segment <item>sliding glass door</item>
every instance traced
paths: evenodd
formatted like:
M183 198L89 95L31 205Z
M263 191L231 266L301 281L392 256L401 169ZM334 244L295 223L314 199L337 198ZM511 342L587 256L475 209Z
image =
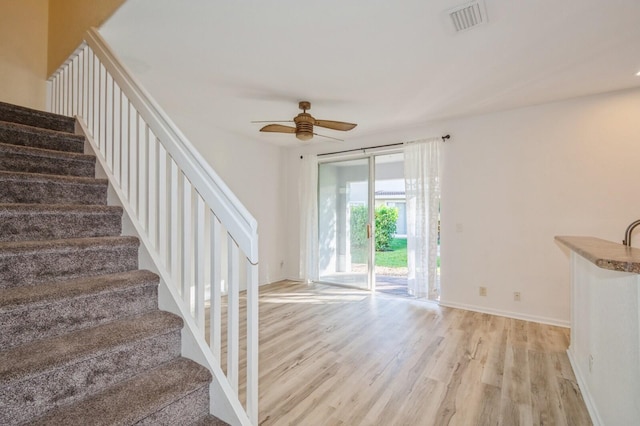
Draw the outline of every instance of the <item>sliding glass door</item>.
M353 286L370 290L373 281L372 262L372 219L370 187L371 169L369 157L360 159L320 163L319 168L318 191L318 206L319 226L318 231L319 253L319 280L325 282Z

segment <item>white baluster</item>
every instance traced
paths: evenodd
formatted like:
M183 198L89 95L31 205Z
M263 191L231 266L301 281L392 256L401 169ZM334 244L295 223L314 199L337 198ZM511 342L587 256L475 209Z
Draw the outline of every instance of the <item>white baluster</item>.
M203 336L205 328L205 267L206 263L205 250L205 204L200 195L196 193L194 233L195 237L194 261L195 265L194 272L195 297L194 318L199 329Z
M182 275L181 290L183 299L189 308L189 311L192 312L191 297L191 290L192 240L193 233L192 226L192 189L190 181L182 174L182 231L181 267Z
M214 356L217 360L221 360L221 314L222 310L221 297L221 290L222 286L221 277L221 254L222 250L221 243L221 223L211 210L210 212L210 231L211 259L210 263L211 271L211 289L210 312L210 346Z
M139 214L138 195L138 157L137 153L139 140L138 141L137 118L138 114L133 105L130 105L129 118L129 195L131 206L137 218Z
M151 244L156 251L158 250L158 173L158 155L157 150L158 142L156 137L146 124L145 124L147 140L147 175L148 213L147 219L148 223L148 233Z
M228 238L228 305L227 322L228 326L227 337L227 376L234 391L238 393L238 371L239 349L239 253L238 246L230 235Z
M69 81L69 68L67 67L64 71L64 105L63 114L68 115L69 113L69 100L70 96L69 89L70 86Z
M121 150L121 180L120 178L122 192L126 197L127 201L130 201L129 194L130 183L129 178L130 158L129 160L130 148L130 131L129 127L130 117L130 102L127 97L123 93L123 100L121 124L122 127L121 136L122 145Z
M82 73L83 77L82 82L82 89L83 95L82 97L83 101L82 106L82 110L81 114L85 122L88 122L88 115L89 93L89 83L88 66L89 50L86 45L82 52Z
M95 140L94 123L95 99L94 84L95 75L94 72L95 59L93 50L89 50L88 59L88 89L89 99L87 117L87 125L90 130L91 134Z
M117 185L121 186L121 152L122 140L121 109L121 105L122 101L120 88L114 82L113 87L113 106L112 129L112 151L113 175L116 180Z
M100 151L102 154L103 158L107 159L106 148L107 117L107 76L108 74L104 68L102 64L100 66L101 77L99 91L100 89L100 140L99 138Z
M166 268L170 267L169 260L170 262L169 243L170 239L169 222L169 195L170 187L168 183L168 163L169 159L165 150L160 141L158 141L158 243L158 252Z
M106 80L106 101L105 118L106 122L105 135L105 156L110 172L114 173L113 152L113 147L114 141L113 135L114 125L113 121L114 115L114 85L112 77L107 73Z
M143 226L144 230L148 233L149 230L148 225L148 178L147 174L148 140L147 126L141 118L139 112L136 115L136 126L138 133L136 136L138 152L137 170L138 170L137 176L138 186L137 192L138 208L138 219Z
M179 237L180 233L179 218L179 207L180 203L179 196L179 171L175 162L171 158L170 163L170 218L171 240L170 238L171 250L171 267L170 271L175 283L180 283L179 262L180 242Z

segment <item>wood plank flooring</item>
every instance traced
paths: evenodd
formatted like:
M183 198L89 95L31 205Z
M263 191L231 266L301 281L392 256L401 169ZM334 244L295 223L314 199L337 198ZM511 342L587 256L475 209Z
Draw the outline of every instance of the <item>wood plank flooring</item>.
M584 425L591 423L566 354L569 341L568 329L443 307L430 303L317 284L309 286L288 280L260 288L260 425Z

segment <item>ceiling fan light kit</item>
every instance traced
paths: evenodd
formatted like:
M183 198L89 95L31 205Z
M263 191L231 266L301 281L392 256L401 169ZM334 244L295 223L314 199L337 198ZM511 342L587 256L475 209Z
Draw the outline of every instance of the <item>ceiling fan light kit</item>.
M308 141L315 135L332 139L341 140L327 136L321 135L314 132L314 126L322 127L334 130L345 131L353 129L357 124L351 123L328 120L317 120L307 112L311 107L310 101L299 101L299 108L304 111L298 114L293 120L283 121L284 122L291 122L295 123L295 127L276 124L270 124L265 126L260 129L261 132L295 133L297 139L304 141Z

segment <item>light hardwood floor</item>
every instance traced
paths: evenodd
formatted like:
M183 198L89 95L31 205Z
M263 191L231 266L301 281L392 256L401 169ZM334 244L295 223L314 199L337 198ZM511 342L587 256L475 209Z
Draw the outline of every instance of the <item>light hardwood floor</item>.
M309 286L288 280L260 288L260 425L591 425L589 417L566 354L569 341L568 329L443 307L430 303L317 284Z

